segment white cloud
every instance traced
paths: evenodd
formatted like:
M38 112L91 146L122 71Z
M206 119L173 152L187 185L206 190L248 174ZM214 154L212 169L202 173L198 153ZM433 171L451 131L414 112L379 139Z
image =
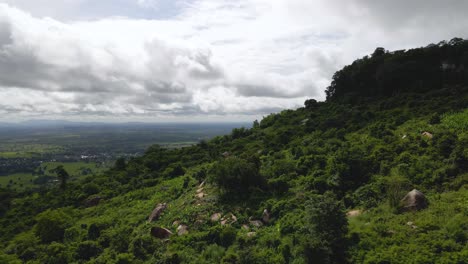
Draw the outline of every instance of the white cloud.
M159 1L157 0L137 0L138 5L139 5L146 8L157 8L159 3Z
M434 0L405 2L401 0L389 2L362 0L341 1L307 0L212 0L178 1L178 14L169 18L148 19L148 12L141 16L135 14L137 8L170 13L176 9L165 0L126 0L118 7L115 1L105 0L99 2L99 9L92 11L89 0L48 1L48 5L34 1L5 1L13 5L0 4L0 98L14 98L0 101L0 111L4 117L51 116L81 116L92 119L114 116L156 120L167 118L192 119L212 118L217 115L248 119L280 109L300 106L306 98L323 99L325 89L335 71L359 57L372 52L377 45L390 49L408 48L458 36L465 37L468 20L463 12L468 6L465 1L450 0L442 3ZM128 13L122 13L123 7L132 7Z

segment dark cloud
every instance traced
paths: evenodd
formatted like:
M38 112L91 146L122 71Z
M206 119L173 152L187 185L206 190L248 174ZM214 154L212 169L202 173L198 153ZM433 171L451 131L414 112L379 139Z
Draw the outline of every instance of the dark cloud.
M366 15L370 17L374 22L378 23L385 28L390 31L410 26L426 26L431 25L442 26L446 25L450 27L458 23L463 25L468 19L466 13L468 9L468 1L462 0L447 0L443 1L437 0L418 0L406 1L402 0L386 1L362 0L347 1L347 5L351 5L351 8L364 10ZM341 0L339 5L343 6Z

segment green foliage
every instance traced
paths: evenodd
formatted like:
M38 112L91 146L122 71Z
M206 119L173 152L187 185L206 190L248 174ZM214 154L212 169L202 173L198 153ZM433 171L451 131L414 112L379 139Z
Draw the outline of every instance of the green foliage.
M354 61L352 65L345 66L343 69L335 73L331 85L326 89L327 100L349 100L351 96L370 97L376 97L389 96L405 92L426 92L442 88L444 84L467 84L468 79L466 77L467 71L464 66L463 56L468 50L468 40L457 40L459 41L442 42L437 45L430 45L426 47L392 52L385 51L383 48L379 48L370 56ZM451 65L449 68L443 65Z
M308 262L317 261L321 263L344 263L346 259L346 252L347 242L345 237L348 231L347 227L348 225L344 210L343 204L338 200L334 194L327 191L324 195L314 196L308 201L306 207L307 229L310 236L305 245L305 255Z
M51 171L54 172L56 174L58 179L60 183L60 188L65 190L67 181L70 177L67 171L65 170L63 165L60 165Z
M76 250L76 253L77 259L88 260L98 255L102 250L96 241L82 241L78 246Z
M458 132L468 131L468 109L464 109L466 110L457 113L445 114L442 116L441 121L444 126L448 128L456 130Z
M70 224L71 217L63 210L50 210L50 209L37 215L36 219L37 223L35 227L35 234L40 238L43 243L49 243L53 241L62 241L63 239L65 230Z
M406 178L399 176L391 176L393 177L389 177L385 180L387 181L385 189L389 204L390 207L397 211L399 210L401 206L400 202L408 191L410 190L410 182Z
M254 187L261 187L264 183L263 177L260 174L256 165L246 160L235 157L230 157L216 163L211 170L211 181L217 184L221 188L228 193L241 194L246 194Z

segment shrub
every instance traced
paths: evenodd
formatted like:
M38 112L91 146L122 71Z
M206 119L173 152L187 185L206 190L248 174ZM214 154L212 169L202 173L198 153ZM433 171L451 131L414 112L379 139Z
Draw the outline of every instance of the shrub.
M99 246L97 242L93 241L84 241L79 244L76 250L77 258L79 259L88 260L98 255L102 250Z
M49 243L53 241L62 241L64 236L65 229L69 224L71 219L67 214L62 211L58 210L50 210L50 209L38 215L36 218L37 223L35 229L35 234L40 238L43 243Z
M235 157L231 157L221 161L214 165L211 171L211 181L215 182L220 188L229 193L233 193L244 194L248 192L251 187L260 187L264 185L264 179L260 174L258 169L254 164L242 159Z
M392 176L387 179L386 188L387 197L389 202L390 207L396 210L398 210L400 206L400 202L408 190L410 185L409 181L405 178L400 176Z
M348 225L343 205L332 192L327 192L323 195L318 195L314 196L307 202L306 207L307 230L310 235L304 246L305 255L309 262L328 263L342 263L346 262L346 250L347 242L345 236L347 233Z

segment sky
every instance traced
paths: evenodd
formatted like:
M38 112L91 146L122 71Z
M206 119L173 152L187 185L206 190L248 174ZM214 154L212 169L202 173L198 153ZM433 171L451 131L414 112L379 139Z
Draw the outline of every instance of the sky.
M103 121L116 122L139 121L152 122L251 121L282 110L301 107L306 99L325 100L324 91L329 84L333 73L356 59L373 52L376 47L395 50L419 47L456 37L468 38L468 0L400 0L386 1L362 0L105 0L0 0L0 121L12 122L33 119L59 119L75 121Z

